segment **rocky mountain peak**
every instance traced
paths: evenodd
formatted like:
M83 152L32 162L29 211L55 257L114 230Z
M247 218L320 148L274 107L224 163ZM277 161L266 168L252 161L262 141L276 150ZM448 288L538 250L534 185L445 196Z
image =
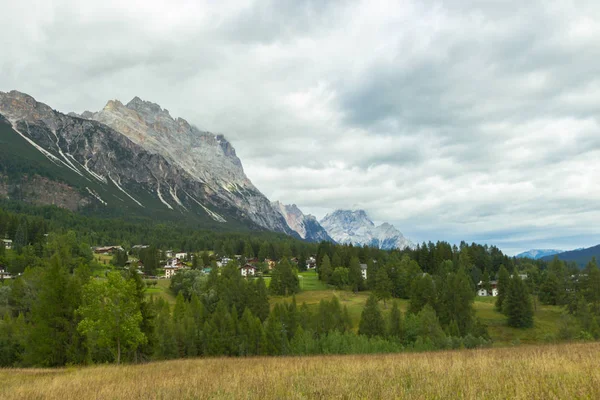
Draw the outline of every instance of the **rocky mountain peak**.
M170 115L168 110L163 108L158 104L143 100L136 96L125 106L129 109L137 112L149 123L154 123L158 118L163 117L168 119L174 121Z
M367 214L364 210L338 210L326 215L320 223L321 225L333 239L339 243L346 243L361 246L366 245L383 249L413 247L414 245L401 234L393 225L386 223L376 226L369 218Z
M322 226L318 222L314 216L310 215L306 215L294 204L290 205L286 205L278 201L276 201L271 204L284 218L289 227L299 235L303 239L314 242L327 241L333 241Z

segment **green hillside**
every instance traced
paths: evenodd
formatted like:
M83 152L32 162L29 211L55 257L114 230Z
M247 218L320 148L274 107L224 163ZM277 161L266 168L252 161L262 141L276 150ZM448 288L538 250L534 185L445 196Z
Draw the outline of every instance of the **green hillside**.
M218 210L226 219L228 223L221 223L214 221L201 207L191 208L189 213L178 210L168 210L158 198L150 194L144 187L128 187L127 191L145 207L141 207L122 192L110 181L106 184L100 182L81 168L81 172L86 176L81 176L60 162L54 162L43 154L16 132L12 128L8 122L0 115L0 180L4 179L10 189L8 194L11 200L23 201L27 202L27 196L19 190L22 183L34 176L39 176L54 181L66 184L76 190L80 195L92 199L87 188L99 195L109 205L104 205L96 200L92 200L91 204L78 210L82 214L91 216L151 219L155 221L176 222L202 229L222 231L246 230L250 227L255 229L254 225L248 221L239 221L239 218L222 210ZM53 154L59 159L60 154Z

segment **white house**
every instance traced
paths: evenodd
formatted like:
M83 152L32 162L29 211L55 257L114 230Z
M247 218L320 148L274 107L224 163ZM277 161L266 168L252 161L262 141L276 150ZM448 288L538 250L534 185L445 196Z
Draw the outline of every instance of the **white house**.
M3 239L2 241L5 248L5 249L9 250L12 249L12 240L7 239Z
M361 270L361 272L363 280L367 280L367 264L360 264Z
M240 271L242 276L245 277L251 276L255 276L256 272L256 267L250 264L244 264L246 265L240 267Z
M477 295L482 297L491 296L495 297L498 296L497 281L490 281L490 285L491 291L487 292L489 291L483 287L483 283L481 280L478 284L478 288Z
M187 258L187 253L183 252L181 253L175 253L175 258L177 258L181 260Z
M0 280L7 279L12 279L12 275L5 270L5 268L0 266Z
M172 258L174 259L169 260L165 266L163 267L165 271L165 278L169 279L179 271L185 269L189 269L187 266L178 259L176 258Z
M228 264L228 263L233 260L227 257L223 257L221 260L216 262L217 266L220 268Z
M173 256L173 250L166 250L165 253L165 257L170 258L174 257Z

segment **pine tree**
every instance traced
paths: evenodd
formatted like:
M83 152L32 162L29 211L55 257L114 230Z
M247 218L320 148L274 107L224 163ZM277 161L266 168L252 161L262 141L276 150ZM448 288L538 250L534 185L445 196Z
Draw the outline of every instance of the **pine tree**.
M525 284L517 273L515 272L509 282L508 289L503 304L503 310L509 319L507 321L509 326L520 328L528 328L533 326L533 308L530 297Z
M402 314L400 310L396 301L394 301L390 314L389 318L388 331L388 337L397 339L402 340L403 338L403 329L404 331Z
M331 280L331 276L333 272L330 260L328 255L325 255L322 260L321 264L319 266L318 264L318 269L319 279L325 283L329 283Z
M49 266L43 273L38 296L32 306L31 319L32 323L26 343L25 352L26 364L48 367L64 366L69 359L69 345L73 340L74 335L77 335L76 327L73 323L73 314L78 305L69 301L69 283L70 277L68 271L62 264L57 253L52 258Z
M597 265L595 257L594 256L588 264L585 270L587 277L585 281L585 285L584 290L586 300L592 305L592 312L597 315L600 315L600 270Z
M370 295L362 312L358 334L365 335L368 337L385 337L385 323L378 305L378 299L374 294Z
M254 316L258 317L261 321L265 321L268 316L270 311L270 307L268 295L268 290L265 283L264 279L260 276L258 280L254 280L251 299L249 302L249 306Z
M384 301L384 308L386 304L386 300L390 298L391 296L392 283L390 280L385 267L380 267L377 273L375 292L377 298Z
M485 290L486 290L487 294L490 295L492 290L491 285L489 274L487 270L487 268L482 275L481 284L481 288Z
M154 323L155 315L153 306L149 302L146 295L146 286L136 267L132 265L127 272L127 279L133 282L135 289L135 297L142 317L142 321L140 325L140 329L147 339L145 343L140 344L136 350L134 361L144 361L150 358L152 354L154 345L153 341L154 335Z
M438 304L439 316L442 326L447 327L453 321L458 325L459 333L457 336L465 336L470 332L475 320L475 312L473 308L473 304L475 293L471 285L471 278L466 274L465 270L462 266L457 273L452 273L446 276L442 288L442 292Z
M331 260L331 264L332 270L335 270L335 268L342 267L344 267L340 256L338 252L336 251L333 256Z
M446 338L444 331L442 329L435 311L431 305L428 304L418 313L419 329L418 335L424 339L429 339L433 343L436 348L442 348L445 346Z
M498 293L496 304L496 308L499 312L503 310L503 303L506 297L508 289L510 282L510 276L507 269L502 264L499 271L497 287Z
M359 259L356 256L350 259L350 264L348 272L348 281L351 288L353 292L357 292L362 289L363 285L363 281L360 263Z
M428 303L433 309L437 304L437 297L436 288L433 279L428 273L415 279L412 284L408 312L415 314L419 313Z

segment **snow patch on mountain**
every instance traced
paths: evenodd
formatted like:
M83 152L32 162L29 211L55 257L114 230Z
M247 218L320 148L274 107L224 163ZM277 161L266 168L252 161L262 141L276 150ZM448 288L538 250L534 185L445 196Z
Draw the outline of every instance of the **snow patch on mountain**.
M520 253L515 256L517 258L528 258L536 260L544 257L559 254L564 252L563 250L551 249L532 249L525 252Z
M414 244L403 236L403 234L392 225L388 223L384 223L377 227L369 218L364 210L337 210L332 213L326 215L320 222L321 225L334 240L339 243L361 246L365 245L387 250L397 248L402 249L407 248L414 248Z

